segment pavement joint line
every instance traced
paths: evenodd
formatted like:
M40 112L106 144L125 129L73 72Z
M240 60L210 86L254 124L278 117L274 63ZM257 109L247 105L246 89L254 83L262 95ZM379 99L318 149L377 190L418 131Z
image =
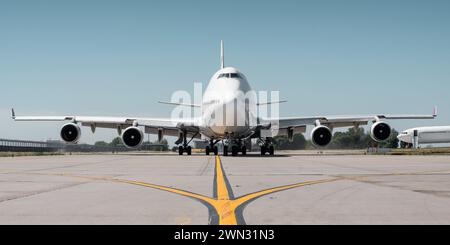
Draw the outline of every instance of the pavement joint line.
M51 188L41 189L43 190L33 191L27 192L21 195L13 195L1 198L0 199L0 203L8 201L16 200L18 199L25 198L33 196L50 192L54 191L58 191L64 189L73 187L88 183L89 182L79 182L75 183L70 183Z

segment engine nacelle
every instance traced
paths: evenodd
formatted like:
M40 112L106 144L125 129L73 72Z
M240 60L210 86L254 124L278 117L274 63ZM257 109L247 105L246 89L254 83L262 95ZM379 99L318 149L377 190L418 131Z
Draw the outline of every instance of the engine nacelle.
M129 148L135 148L139 147L142 143L144 138L144 134L143 134L142 130L137 127L132 126L125 129L122 133L121 138L124 145Z
M60 136L62 140L68 143L74 144L77 143L81 135L81 130L79 126L77 124L73 123L68 123L64 125L63 125L60 132Z
M332 137L332 132L328 127L321 125L322 126L317 126L312 130L311 135L311 139L313 144L317 146L323 147L328 145L331 141Z
M370 135L372 139L378 142L384 141L386 140L390 137L391 133L391 128L387 123L383 122L380 121L373 124L371 128Z

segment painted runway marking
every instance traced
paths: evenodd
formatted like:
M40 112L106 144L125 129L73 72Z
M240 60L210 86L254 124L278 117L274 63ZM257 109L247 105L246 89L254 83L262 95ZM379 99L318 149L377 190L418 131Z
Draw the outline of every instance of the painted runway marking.
M208 197L188 191L147 183L138 181L115 179L111 179L117 182L125 183L142 186L165 191L192 198L199 201L208 207L210 215L209 220L209 224L214 225L241 225L245 224L243 213L244 208L250 203L260 197L278 192L305 186L336 181L339 180L345 179L345 177L339 177L305 182L289 185L276 187L249 194L245 195L241 197L235 198L230 184L226 176L220 157L216 155L215 162L214 184L213 193L213 198Z
M374 177L413 175L444 172L450 172L450 170L430 170L418 172L407 172L370 174L351 176L337 176L332 178L317 180L302 182L294 184L275 187L248 194L237 198L234 197L233 191L224 170L220 157L216 155L215 160L213 198L199 194L179 189L138 181L120 179L109 177L103 177L85 176L66 173L37 173L18 171L12 171L0 172L0 174L19 174L42 175L47 175L69 177L101 181L130 184L164 191L191 198L198 201L207 207L209 211L209 224L214 225L245 225L245 220L243 216L243 211L248 204L261 197L278 192L306 186L324 183L328 183L341 180L350 180L359 181Z

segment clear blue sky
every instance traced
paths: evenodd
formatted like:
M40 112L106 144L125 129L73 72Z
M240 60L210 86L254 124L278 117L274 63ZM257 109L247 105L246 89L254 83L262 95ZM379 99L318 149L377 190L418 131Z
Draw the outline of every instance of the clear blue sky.
M180 89L192 91L194 80L205 83L219 67L219 43L222 38L226 45L226 64L236 67L245 73L255 90L279 90L282 98L290 101L281 108L282 116L388 113L430 113L433 106L438 104L440 111L439 119L432 121L396 121L391 124L398 129L423 125L450 125L450 1L227 1L0 1L0 138L23 138L41 140L58 137L58 124L46 124L14 123L9 120L9 108L14 106L19 114L38 114L129 115L160 117L170 116L171 107L157 104L156 100L169 100L173 91ZM85 127L83 141L108 140L115 136L115 131L102 130L93 137Z

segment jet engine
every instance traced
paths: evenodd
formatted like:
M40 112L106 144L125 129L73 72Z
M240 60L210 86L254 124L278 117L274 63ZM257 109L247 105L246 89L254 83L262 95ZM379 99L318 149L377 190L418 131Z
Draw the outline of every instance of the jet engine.
M387 123L383 122L379 121L381 122L377 122L372 125L370 133L372 139L378 142L384 141L388 139L390 137L391 133L391 128Z
M81 130L79 126L77 124L73 123L66 123L68 124L63 125L61 129L60 136L64 142L75 144L76 143L77 143L81 135Z
M144 134L143 134L142 130L137 127L132 126L127 128L122 132L121 138L124 145L129 148L135 148L139 147L142 143L144 138Z
M332 137L332 132L328 127L321 125L322 126L317 126L312 130L311 135L312 143L317 146L323 147L328 145L331 141Z

